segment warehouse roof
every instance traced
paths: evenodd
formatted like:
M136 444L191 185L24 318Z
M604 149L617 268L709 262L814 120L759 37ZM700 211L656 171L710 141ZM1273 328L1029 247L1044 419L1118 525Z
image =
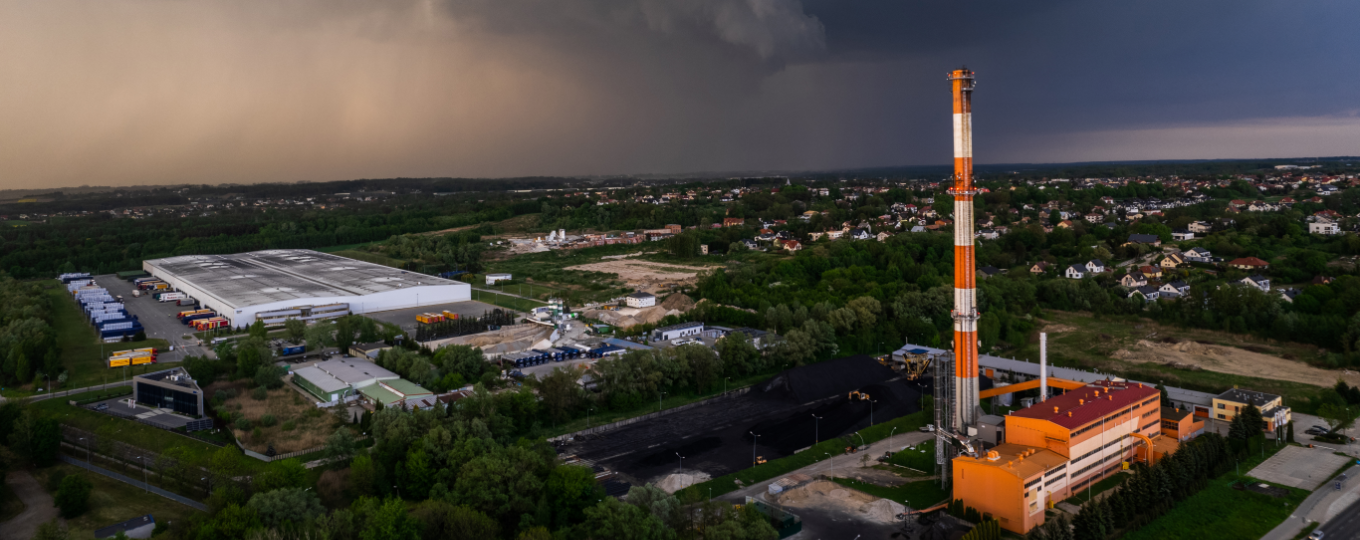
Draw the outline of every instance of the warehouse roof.
M369 361L351 358L342 358L323 361L315 365L316 368L349 385L360 383L376 379L383 380L400 378L398 375Z
M978 458L970 458L966 456L956 458L955 462L964 461L992 466L999 470L1015 476L1021 479L1028 479L1069 462L1067 458L1051 450L1009 443L1005 443L989 449L997 453L994 459L988 459L987 453Z
M403 397L389 390L381 385L373 384L359 389L359 392L366 397L376 402L379 402L385 405L389 405L403 400Z
M297 299L362 296L413 287L462 285L454 281L309 250L268 250L226 255L191 255L144 261L147 265L166 275L182 281L234 308L266 304Z
M348 389L350 385L313 366L308 366L294 371L294 377L300 377L316 387L324 393L333 393Z
M388 389L404 397L431 395L433 393L413 382L402 379L388 380L382 381L382 385Z

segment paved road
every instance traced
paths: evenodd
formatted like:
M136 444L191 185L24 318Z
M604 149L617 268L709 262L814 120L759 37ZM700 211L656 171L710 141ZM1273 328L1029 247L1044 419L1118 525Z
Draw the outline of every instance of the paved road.
M1330 540L1353 539L1360 538L1360 498L1348 506L1333 519L1318 528L1325 534L1324 538Z
M28 540L34 537L38 526L57 517L58 513L52 498L27 471L21 470L8 473L6 483L23 502L26 506L25 510L10 520L0 524L0 540Z
M39 401L54 398L61 398L86 392L131 385L131 381L119 381L110 383L80 388L64 390L52 393L47 393L39 394L24 398L29 401ZM0 403L4 403L7 399L0 395Z
M1348 479L1343 481L1341 490L1335 490L1335 482L1331 481L1325 483L1304 500L1286 520L1264 536L1261 540L1291 540L1311 522L1326 522L1343 514L1343 510L1347 513L1352 513L1356 510L1354 503L1360 500L1360 481L1355 480L1353 472Z

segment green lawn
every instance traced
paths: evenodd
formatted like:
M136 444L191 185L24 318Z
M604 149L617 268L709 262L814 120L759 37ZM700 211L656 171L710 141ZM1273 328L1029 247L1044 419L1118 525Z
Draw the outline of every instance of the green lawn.
M1174 509L1145 526L1124 536L1128 540L1200 540L1208 538L1219 539L1258 539L1282 522L1310 493L1304 490L1286 487L1291 494L1280 499L1244 490L1232 489L1233 475L1229 474L1212 482L1203 490L1178 504Z
M188 437L133 421L120 419L109 415L70 405L67 397L60 399L51 399L35 402L34 407L64 424L95 433L104 437L158 453L163 453L172 448L183 448L194 462L204 463L220 448ZM73 395L68 399L79 401L105 396L118 395L114 388L106 392L92 392ZM247 471L261 470L266 463L246 457L242 453L240 460Z
M57 341L60 345L61 359L68 373L68 382L61 388L81 388L120 380L138 374L159 369L153 364L124 368L107 368L105 362L108 354L120 350L153 347L163 351L169 347L165 340L153 339L137 342L104 344L98 341L96 330L89 324L73 299L62 288L53 288L44 292L51 296L54 326ZM32 388L7 389L2 392L5 397L29 396L34 393Z
M933 474L935 466L935 441L931 439L917 445L913 448L908 448L893 454L889 460L890 463L922 472Z
M186 520L198 511L157 495L149 494L133 486L66 464L61 464L37 472L38 480L46 487L52 474L60 472L69 475L78 474L90 480L93 485L89 500L89 509L83 514L66 522L70 532L70 538L76 539L93 538L93 530L150 513L159 524Z
M686 488L694 491L691 495L697 498L706 496L710 487L714 496L731 492L740 488L735 481L739 480L746 486L774 478L829 458L844 455L843 441L838 438L822 442L791 456L778 459ZM904 416L864 429L859 432L867 444L886 438L894 432L903 433L918 429L931 420L923 411Z
M1131 477L1127 474L1119 473L1096 483L1088 489L1083 489L1077 494L1063 501L1079 507L1086 502L1093 499L1100 494L1120 485Z
M924 480L911 482L895 487L886 487L851 479L837 477L832 479L836 483L868 494L877 497L889 499L915 509L927 508L944 501L949 497L949 492L941 488L935 480Z
M523 312L527 312L537 307L542 307L547 305L546 303L517 297L490 292L478 289L472 290L472 300L478 301Z

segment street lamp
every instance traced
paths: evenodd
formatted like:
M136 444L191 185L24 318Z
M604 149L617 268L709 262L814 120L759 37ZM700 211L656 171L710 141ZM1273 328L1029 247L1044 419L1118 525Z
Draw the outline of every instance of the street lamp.
M678 473L682 473L683 471L683 456L681 456L678 452L674 452L680 460L680 468L678 472Z
M815 419L815 443L820 443L819 432L819 422L822 417L818 417L817 415L813 414L812 415Z
M873 414L873 405L878 401L876 400L870 400L870 411L871 421L870 425L872 426L874 425Z
M149 481L147 478L147 466L145 460L145 456L139 455L138 458L141 462L143 466L144 478L144 487L149 494Z
M853 433L860 438L861 442L861 446L865 446L865 443L863 437L857 432Z
M90 451L90 446L88 442L86 442L87 450L87 464L92 465ZM86 437L82 437L78 439L80 440L78 441L87 441Z
M759 435L753 433L753 431L749 431L747 432L753 435L752 463L754 467L756 464L756 448L758 441Z
M892 446L893 448L891 441L893 434L895 431L896 427L895 427L890 431L890 435L888 439L888 451L892 453Z
M662 398L664 397L665 393L664 391L659 393L658 402L658 412L662 412Z
M730 377L725 377L724 382L724 389L723 394L725 395L727 391L727 384L730 379Z
M590 427L591 421L591 414L593 411L593 407L588 408L588 418L587 429L591 428Z

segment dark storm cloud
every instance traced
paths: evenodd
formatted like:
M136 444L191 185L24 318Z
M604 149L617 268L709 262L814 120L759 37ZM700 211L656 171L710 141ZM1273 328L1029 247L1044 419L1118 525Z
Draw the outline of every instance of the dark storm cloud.
M880 0L311 0L273 1L53 0L0 4L0 187L161 182L264 181L392 176L651 173L763 169L809 169L948 162L950 150L949 98L943 74L963 63L978 71L976 156L985 162L1360 154L1357 96L1360 6L1352 2L1227 0L1133 2Z

